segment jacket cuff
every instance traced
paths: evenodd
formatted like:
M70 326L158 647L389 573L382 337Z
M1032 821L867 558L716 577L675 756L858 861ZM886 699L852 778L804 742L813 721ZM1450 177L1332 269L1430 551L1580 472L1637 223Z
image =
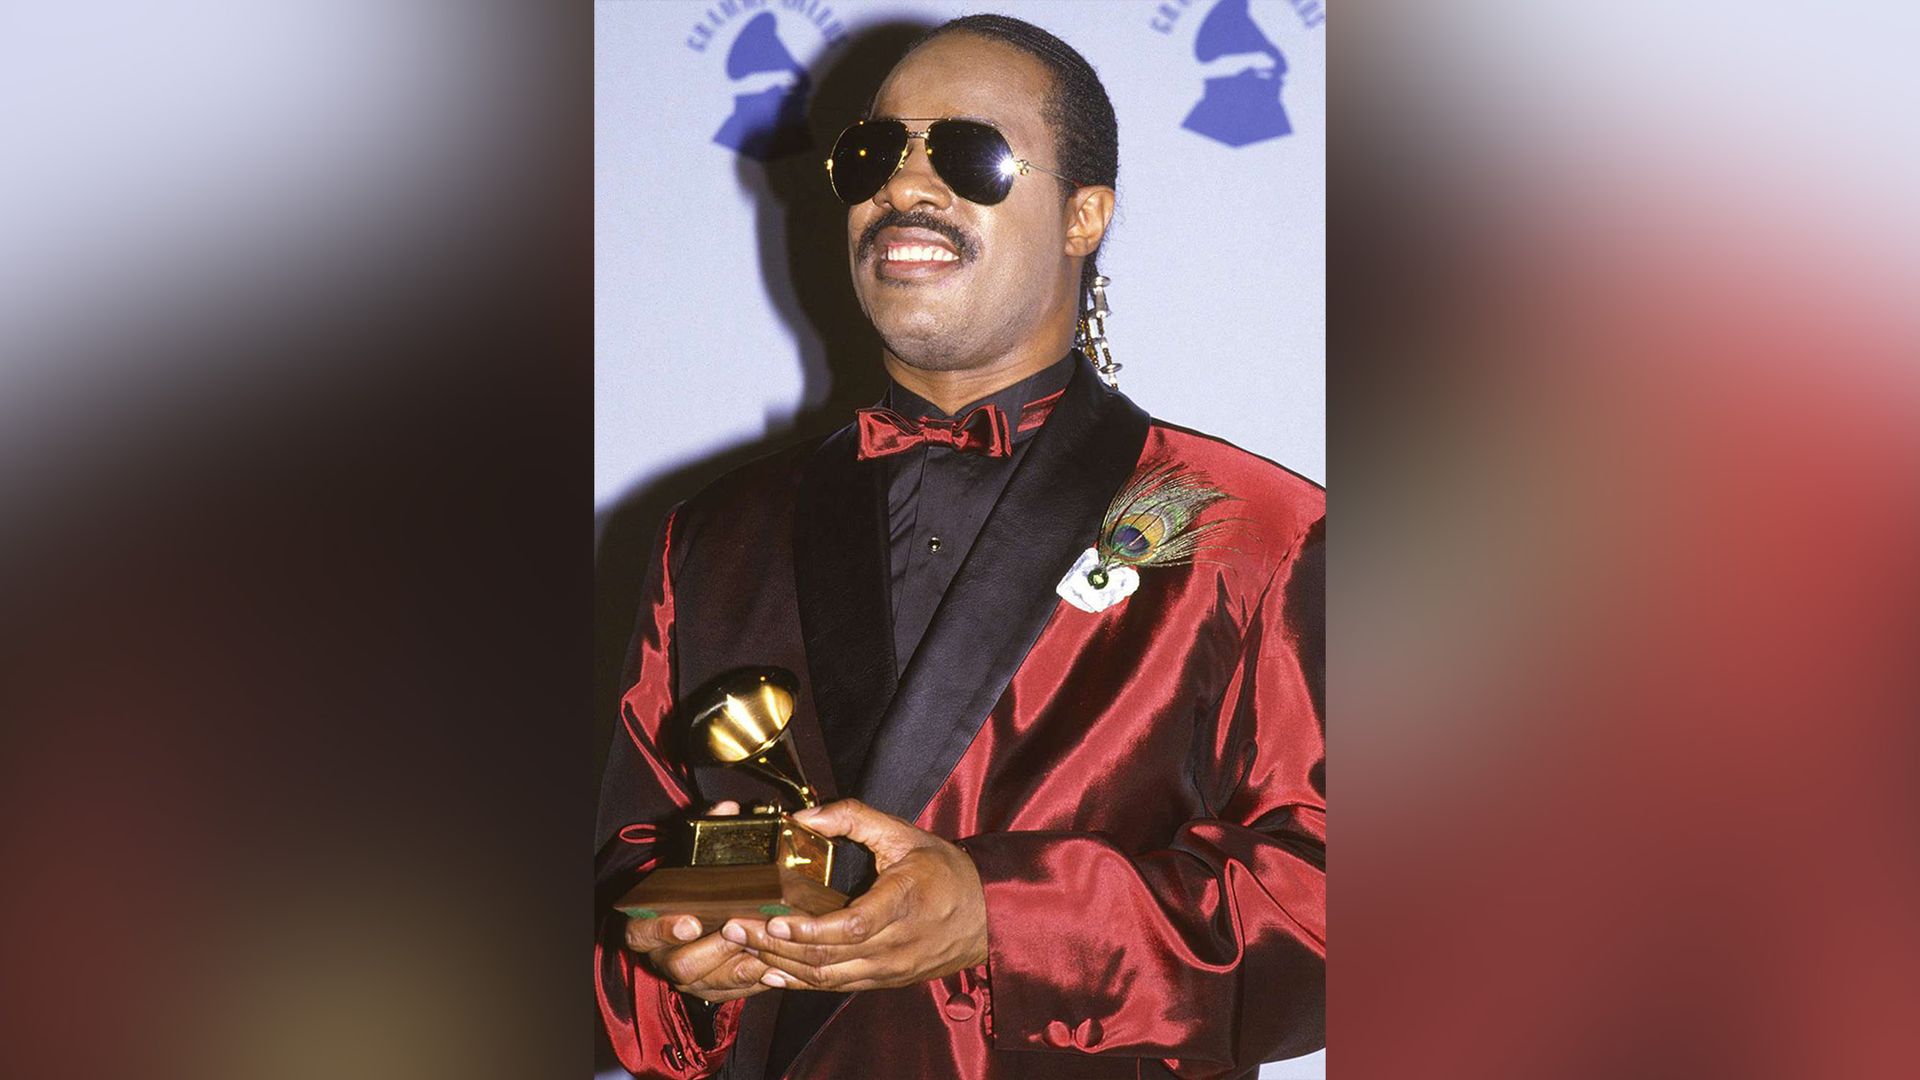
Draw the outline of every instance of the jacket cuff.
M1068 978L1101 977L1106 965L1079 956L1100 937L1088 928L1100 922L1100 913L1087 909L1064 882L1051 881L1045 860L1035 858L1035 847L1050 838L1039 833L991 833L958 841L974 862L984 890L988 925L987 983L991 986L991 1040L996 1049L1094 1052L1101 1048L1100 995L1094 988L1069 985Z

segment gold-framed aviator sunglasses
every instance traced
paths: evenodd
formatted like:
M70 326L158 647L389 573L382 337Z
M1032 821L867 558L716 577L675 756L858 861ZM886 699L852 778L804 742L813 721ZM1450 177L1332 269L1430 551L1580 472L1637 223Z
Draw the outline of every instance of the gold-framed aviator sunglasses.
M1002 133L984 121L949 118L896 118L855 121L840 134L826 163L829 180L837 197L850 206L871 199L905 163L912 138L921 138L933 170L954 194L976 204L993 205L1006 199L1017 176L1036 170L1078 187L1078 182L1015 156ZM927 124L924 130L913 130L909 124Z

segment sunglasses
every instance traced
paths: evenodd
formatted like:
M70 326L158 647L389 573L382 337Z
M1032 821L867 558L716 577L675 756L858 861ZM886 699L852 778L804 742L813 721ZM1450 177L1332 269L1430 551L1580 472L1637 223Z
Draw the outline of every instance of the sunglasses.
M1008 197L1016 177L1035 170L1079 186L1075 181L1014 156L1004 136L994 126L977 120L905 118L855 121L840 134L826 163L829 180L836 195L850 206L872 199L905 163L912 138L921 138L935 173L956 196L981 205L994 205ZM917 132L909 128L908 123L927 123L926 129Z

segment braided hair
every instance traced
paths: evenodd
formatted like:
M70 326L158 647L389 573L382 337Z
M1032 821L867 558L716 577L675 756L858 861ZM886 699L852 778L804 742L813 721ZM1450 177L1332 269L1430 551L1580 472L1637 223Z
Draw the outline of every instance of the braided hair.
M1074 182L1060 180L1064 198L1070 198L1077 185L1100 185L1117 188L1118 154L1117 118L1110 99L1096 71L1078 51L1048 31L1017 18L995 14L976 14L957 18L932 29L915 42L909 52L940 36L960 31L1007 44L1041 61L1050 70L1053 85L1042 106L1042 116L1055 132L1056 171ZM1085 257L1080 279L1083 303L1096 276L1097 249Z

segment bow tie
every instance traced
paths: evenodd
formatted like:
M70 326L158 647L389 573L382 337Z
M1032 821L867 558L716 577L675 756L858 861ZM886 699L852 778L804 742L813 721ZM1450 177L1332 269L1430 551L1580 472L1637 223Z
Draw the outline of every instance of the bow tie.
M995 405L979 405L957 421L923 417L916 421L884 407L858 410L859 446L856 459L863 461L895 454L923 445L947 446L957 451L981 454L992 457L1005 457L1011 453L1011 435L1005 413Z

